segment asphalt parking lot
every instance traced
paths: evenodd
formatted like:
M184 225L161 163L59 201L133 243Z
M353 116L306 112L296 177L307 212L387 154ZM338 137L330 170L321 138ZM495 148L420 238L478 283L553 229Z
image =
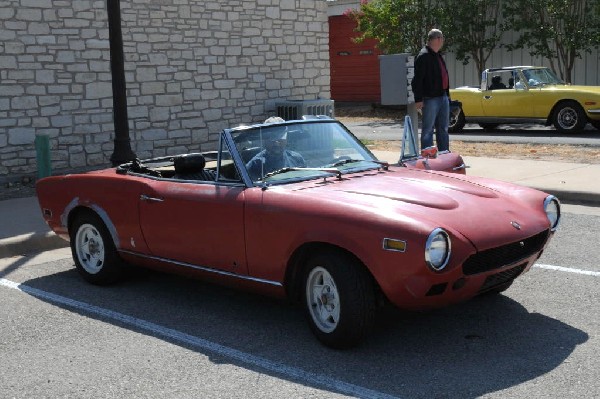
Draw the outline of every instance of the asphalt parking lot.
M597 377L600 318L597 309L600 248L594 245L600 218L600 208L567 206L561 228L536 266L503 295L489 296L449 308L429 312L409 313L387 310L380 315L375 332L363 346L349 351L335 351L321 346L310 333L299 309L288 304L179 277L144 271L122 284L104 288L86 285L74 270L68 249L3 259L0 263L0 299L3 304L0 328L2 363L12 365L0 369L0 390L9 397L210 397L219 398L242 397L279 398L283 397L448 398L523 398L540 397L575 398L600 396L600 382Z

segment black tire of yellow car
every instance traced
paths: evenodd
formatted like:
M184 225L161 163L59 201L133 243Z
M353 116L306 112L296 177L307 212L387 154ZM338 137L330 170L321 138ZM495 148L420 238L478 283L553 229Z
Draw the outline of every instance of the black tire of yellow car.
M351 255L339 250L328 250L310 257L307 262L303 279L303 302L306 316L311 330L320 342L329 347L336 349L345 349L359 345L371 331L375 322L376 308L375 281L363 264ZM331 285L337 297L328 300L339 304L339 317L332 331L324 331L323 325L313 317L319 317L317 307L322 306L329 301L324 297L331 292L326 289ZM316 272L325 274L330 280L322 285L309 287L311 276ZM315 290L321 290L325 291L320 295L315 295ZM317 301L310 301L316 296ZM313 295L309 294L310 289Z
M122 278L124 274L123 262L117 252L111 236L102 220L95 214L91 212L84 212L76 216L69 230L70 234L70 243L72 255L76 268L80 274L87 282L97 285L108 285L114 283ZM93 271L89 270L94 267Z
M490 131L495 129L500 125L496 123L479 123L480 127L484 129L486 131Z
M566 133L576 133L583 130L587 122L587 118L583 109L576 101L564 101L556 106L553 116L553 125L559 132Z
M462 132L466 122L465 121L465 117L462 108L461 108L459 113L455 116L454 117L451 113L450 116L448 131L450 133L458 133Z
M596 130L600 130L600 121L592 120L591 119L590 123Z

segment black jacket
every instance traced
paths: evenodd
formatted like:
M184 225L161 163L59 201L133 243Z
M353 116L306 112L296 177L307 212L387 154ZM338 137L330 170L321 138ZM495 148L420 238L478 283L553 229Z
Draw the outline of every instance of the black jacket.
M414 66L414 77L411 83L411 86L414 94L415 102L421 102L426 97L438 97L446 94L449 98L449 90L442 89L442 80L440 66L438 56L442 61L445 68L445 62L440 53L436 53L425 45L416 58Z

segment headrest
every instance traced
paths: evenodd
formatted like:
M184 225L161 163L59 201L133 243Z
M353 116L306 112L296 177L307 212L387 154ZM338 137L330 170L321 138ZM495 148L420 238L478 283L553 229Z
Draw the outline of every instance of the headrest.
M189 154L181 155L174 158L174 162L175 172L178 174L194 173L202 171L204 169L206 162L204 156L200 153L191 153Z

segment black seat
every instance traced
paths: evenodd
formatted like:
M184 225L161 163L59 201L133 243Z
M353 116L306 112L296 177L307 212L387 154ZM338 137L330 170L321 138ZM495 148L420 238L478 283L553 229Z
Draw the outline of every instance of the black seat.
M173 159L174 163L175 171L174 179L210 181L215 181L215 176L214 171L205 170L206 161L204 157L201 153L192 153L178 156Z

